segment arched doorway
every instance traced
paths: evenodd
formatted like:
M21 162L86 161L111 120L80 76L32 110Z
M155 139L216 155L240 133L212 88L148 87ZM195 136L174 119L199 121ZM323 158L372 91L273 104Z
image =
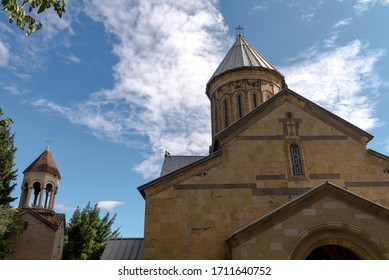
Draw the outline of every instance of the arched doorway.
M338 223L329 223L306 230L298 237L289 249L285 259L305 260L322 259L336 260L341 259L349 260L366 259L386 259L387 254L386 250L375 237L365 232L359 228L350 224Z
M323 245L318 247L311 252L307 257L306 260L360 260L361 258L351 250L342 246L334 244L326 244L328 245Z

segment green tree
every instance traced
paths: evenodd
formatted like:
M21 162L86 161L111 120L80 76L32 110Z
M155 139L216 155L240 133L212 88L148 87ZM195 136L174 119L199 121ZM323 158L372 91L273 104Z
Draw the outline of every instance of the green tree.
M13 121L8 118L2 118L2 110L0 107L0 259L3 259L12 253L12 241L8 238L18 233L20 228L19 224L20 224L17 213L17 210L11 208L9 204L17 198L11 198L11 193L14 189L16 185L13 181L16 180L17 175L17 171L13 170L14 164L14 156L16 149L14 146L14 134L10 134L10 125Z
M4 205L9 206L11 202L17 198L11 196L12 191L16 188L16 184L12 182L15 181L17 176L17 170L13 169L16 149L14 146L14 140L15 134L11 134L10 124L13 122L7 118L1 118L3 113L0 107L0 205Z
M9 118L2 118L3 112L2 114L2 110L0 107L0 126L5 126L5 125L13 123L13 121Z
M5 119L1 118L2 114L2 111L0 107L0 172L0 205L4 205L9 206L11 202L17 198L12 198L11 195L12 192L16 186L16 183L12 183L17 179L17 170L14 170L14 158L16 150L14 146L14 135L10 131L10 126L11 120L6 118Z
M78 207L75 211L69 223L66 228L66 233L63 254L63 259L74 260L99 260L107 243L110 238L115 238L119 236L119 228L112 232L111 228L115 220L116 214L110 219L108 213L102 218L100 218L100 209L96 203L93 208L92 208L89 202L86 207L82 210Z
M43 12L48 9L54 9L60 19L65 11L66 4L64 0L23 0L21 5L18 0L1 0L1 4L4 10L9 12L9 19L10 23L16 22L16 24L20 29L24 30L26 26L28 26L26 34L28 36L35 31L42 28L42 24L34 18L31 14L35 12L39 14Z
M12 242L10 237L18 234L21 230L19 218L17 210L5 205L0 205L0 260L6 259L13 251Z

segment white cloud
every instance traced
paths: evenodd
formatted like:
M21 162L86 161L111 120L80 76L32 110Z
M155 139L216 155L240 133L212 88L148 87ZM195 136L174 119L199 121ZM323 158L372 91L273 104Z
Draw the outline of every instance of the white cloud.
M348 18L341 20L335 23L333 27L333 28L337 28L349 25L352 23L353 19L351 18Z
M66 11L62 16L62 18L59 18L56 12L51 8L40 14L35 15L35 18L42 23L43 26L41 31L36 31L43 36L45 40L49 40L61 33L61 35L65 32L73 35L74 31L71 25L73 19L72 16L76 14L75 10L80 8L79 3L73 0L67 0L65 9ZM64 43L65 36L61 36L61 40L63 45ZM37 34L31 35L33 36Z
M73 54L68 54L70 55L66 56L67 60L69 60L71 62L76 63L80 63L81 61L81 59L75 55Z
M389 139L387 139L383 141L382 145L385 152L389 154Z
M56 203L55 208L56 212L73 212L77 209L76 208L69 206L65 203Z
M9 46L7 44L0 40L0 67L6 67L8 66L8 62L11 54L9 48Z
M113 209L115 208L126 203L119 201L99 201L98 203L97 201L97 206L101 209L109 211L115 210Z
M249 13L251 15L258 13L256 12L267 11L268 9L268 4L267 2L263 2L263 3L258 4L254 4L256 5L252 7Z
M294 63L280 69L285 76L289 88L303 95L309 99L319 104L328 110L336 114L363 129L369 129L379 125L379 121L375 116L375 110L376 106L375 101L379 89L383 84L375 69L376 63L383 54L383 50L369 50L367 46L362 44L359 40L355 40L344 46L335 48L331 50L318 50L316 47L301 56Z
M228 40L222 16L217 9L218 1L201 0L181 1L171 0L162 2L157 0L143 1L131 1L117 0L107 2L85 1L87 15L104 25L107 33L114 36L116 42L113 49L119 61L114 68L115 86L111 89L94 93L85 102L66 107L41 99L34 102L35 106L59 113L74 123L85 125L98 136L129 145L134 145L133 136L138 135L145 137L145 161L134 168L147 177L158 176L160 169L160 163L167 148L172 154L206 154L211 141L210 132L209 101L205 94L205 85L232 42ZM221 45L223 41L227 45Z
M362 14L372 8L376 5L387 5L389 4L389 0L357 0L355 5L353 7L354 11L358 14Z
M11 85L6 85L2 88L5 90L11 95L15 95L13 96L26 94L30 91L27 89L21 88L19 85L15 84L9 84Z

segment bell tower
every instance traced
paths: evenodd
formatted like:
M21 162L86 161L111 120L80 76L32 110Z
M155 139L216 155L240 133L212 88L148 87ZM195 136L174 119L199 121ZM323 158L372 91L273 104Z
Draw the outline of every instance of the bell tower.
M212 137L245 115L283 89L286 85L284 76L279 72L256 50L247 42L243 35L242 29L239 25L237 29L237 34L235 42L214 73L208 82L206 88L206 93L211 102Z
M65 214L54 212L55 201L61 176L51 154L48 146L45 151L41 154L24 170L24 174L19 205L19 216L23 229L21 233L13 238L14 252L8 259L23 260L31 259L38 260L62 259L62 255L66 224Z
M19 204L20 209L26 208L41 209L54 211L55 199L56 197L61 176L51 154L49 147L23 171L24 177L22 185L22 192Z

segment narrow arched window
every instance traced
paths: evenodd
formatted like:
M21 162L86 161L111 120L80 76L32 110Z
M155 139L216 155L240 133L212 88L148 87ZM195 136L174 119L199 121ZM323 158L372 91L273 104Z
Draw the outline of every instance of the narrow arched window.
M215 106L215 120L216 132L220 131L219 130L219 115L217 106Z
M290 145L290 153L292 165L293 175L297 176L302 175L303 175L303 169L301 157L300 150L299 146L295 144L291 144L293 145Z
M255 109L257 106L257 99L256 94L253 94L253 105Z
M34 195L32 206L34 207L38 206L38 201L41 189L41 184L39 182L35 182L33 185Z
M228 104L226 98L224 101L224 113L225 123L225 127L228 127L229 123L228 122Z
M241 96L239 94L238 96L238 111L239 117L240 119L243 115L241 100Z

